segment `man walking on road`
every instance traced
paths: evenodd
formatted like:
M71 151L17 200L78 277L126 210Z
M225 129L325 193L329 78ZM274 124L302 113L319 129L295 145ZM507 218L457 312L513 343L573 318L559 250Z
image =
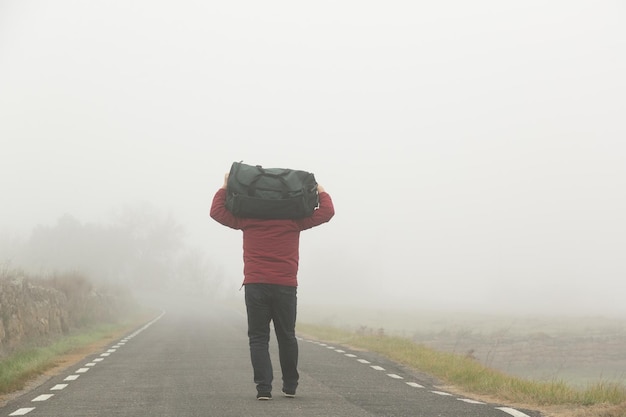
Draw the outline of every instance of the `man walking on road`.
M298 384L299 376L297 369L298 359L298 347L295 331L297 304L297 277L299 257L299 239L301 231L320 225L329 221L334 216L334 206L330 196L319 184L317 188L319 199L319 206L311 216L299 219L254 219L234 216L225 206L227 191L228 174L226 174L223 186L215 194L209 215L219 223L231 228L243 231L243 248L245 301L247 313L249 342L251 359L257 391L257 400L268 400L272 398L273 370L269 352L270 322L273 321L279 349L279 357L283 382L282 390L285 396L294 398Z

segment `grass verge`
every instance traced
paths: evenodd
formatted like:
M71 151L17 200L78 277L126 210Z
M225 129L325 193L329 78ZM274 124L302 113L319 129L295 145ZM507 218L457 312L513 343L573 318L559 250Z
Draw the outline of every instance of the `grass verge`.
M0 360L0 396L24 389L28 382L69 360L66 356L70 355L77 356L76 361L90 353L101 344L119 337L153 317L144 313L122 322L115 324L100 324L84 329L63 337L46 346L29 347L20 349Z
M622 384L599 382L583 389L574 388L559 380L544 382L521 379L487 367L470 357L437 351L403 338L383 335L361 334L330 327L303 323L298 323L298 332L326 341L378 353L405 366L430 374L445 384L451 385L463 392L495 399L499 402L519 404L545 411L547 415L577 417L626 417L626 388Z

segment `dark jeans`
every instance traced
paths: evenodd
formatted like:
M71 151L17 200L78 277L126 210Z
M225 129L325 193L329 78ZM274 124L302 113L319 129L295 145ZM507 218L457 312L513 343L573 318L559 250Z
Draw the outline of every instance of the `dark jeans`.
M273 370L269 352L270 328L270 321L273 321L279 350L279 356L283 382L283 389L294 392L298 384L299 375L297 370L298 358L298 346L295 331L297 304L297 288L286 286L267 284L246 284L245 289L245 298L248 321L248 332L251 360L254 373L254 381L257 385L257 392L268 393L272 391Z

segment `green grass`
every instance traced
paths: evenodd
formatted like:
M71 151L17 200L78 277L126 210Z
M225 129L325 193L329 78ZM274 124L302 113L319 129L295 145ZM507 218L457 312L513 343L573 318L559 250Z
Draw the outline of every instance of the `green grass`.
M404 338L379 334L364 334L346 331L331 327L299 323L297 331L319 339L381 354L390 359L414 369L430 374L445 384L452 385L466 392L498 398L502 401L540 406L562 406L585 407L601 405L616 406L623 411L608 412L604 409L602 416L609 417L623 416L626 403L626 388L622 384L602 382L591 385L585 388L575 388L559 380L547 382L533 381L511 376L483 365L471 357L438 351L413 342Z
M57 365L61 355L70 354L95 343L111 337L130 327L130 322L116 324L102 324L83 330L78 333L63 337L47 346L23 348L14 352L0 361L0 394L5 394L22 389L27 382Z

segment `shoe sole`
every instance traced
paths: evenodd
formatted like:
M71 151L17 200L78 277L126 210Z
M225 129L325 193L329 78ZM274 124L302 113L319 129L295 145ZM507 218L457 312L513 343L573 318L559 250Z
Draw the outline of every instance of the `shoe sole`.
M263 396L259 397L257 397L257 400L262 401L267 401L272 399L271 397Z

